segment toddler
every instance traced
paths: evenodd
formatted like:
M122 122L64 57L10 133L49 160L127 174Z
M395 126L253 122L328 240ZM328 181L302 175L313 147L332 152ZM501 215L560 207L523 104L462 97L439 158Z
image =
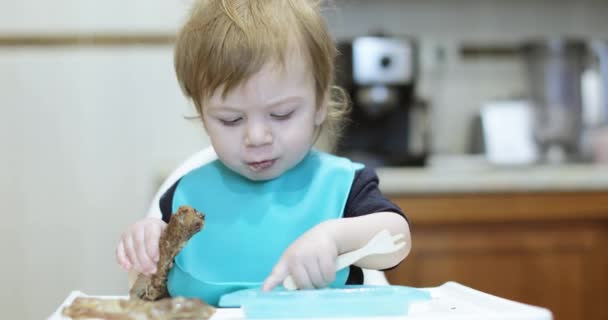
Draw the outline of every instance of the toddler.
M116 250L117 260L124 269L149 274L155 272L160 234L178 207L186 204L206 214L205 228L191 239L176 258L168 277L168 289L172 296L197 297L215 305L222 294L245 288L260 287L264 290L272 290L290 276L299 289L308 289L364 283L361 268L382 270L393 267L403 260L410 250L410 235L408 222L400 209L381 194L378 188L378 179L374 171L350 160L316 150L313 145L320 134L337 134L348 107L341 91L333 86L335 47L321 15L319 0L197 0L194 4L190 17L179 32L175 50L175 67L178 80L185 94L194 104L218 158L187 173L165 192L159 203L162 219L149 217L136 222L123 234ZM406 246L395 253L370 256L336 273L336 258L341 254L358 249L383 229L405 235Z

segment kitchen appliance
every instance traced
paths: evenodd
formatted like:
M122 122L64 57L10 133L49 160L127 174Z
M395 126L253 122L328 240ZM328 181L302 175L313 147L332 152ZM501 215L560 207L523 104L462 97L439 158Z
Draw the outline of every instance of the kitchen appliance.
M581 78L586 66L587 44L582 40L576 39L554 38L525 43L522 50L528 76L531 97L534 107L534 136L539 147L542 161L557 162L576 161L580 154L579 145L582 127L582 111Z
M336 83L345 89L351 98L353 109L343 135L336 148L337 153L373 167L382 166L423 166L429 149L428 114L428 106L417 97L415 88L418 74L417 43L412 37L362 36L349 41L339 42L338 47L340 54L336 62Z
M583 99L583 122L586 127L598 127L608 125L608 41L593 40L589 44L589 66L584 72L582 81Z
M530 90L530 95L534 108L534 137L540 149L541 161L548 162L585 161L589 159L589 138L599 128L608 125L608 43L604 41L589 41L581 39L551 38L550 39L530 41L523 45L522 52L526 67Z
M608 41L594 40L589 43L590 58L589 65L583 74L581 88L582 88L583 108L583 122L584 130L582 134L581 145L583 155L586 160L601 163L608 163Z

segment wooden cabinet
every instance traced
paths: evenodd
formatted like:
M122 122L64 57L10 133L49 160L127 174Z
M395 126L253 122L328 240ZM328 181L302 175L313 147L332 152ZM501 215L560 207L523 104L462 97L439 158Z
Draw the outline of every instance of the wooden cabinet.
M585 193L484 194L415 196L409 195L395 195L391 198L406 211L411 221L413 249L409 257L397 268L387 273L390 283L422 287L436 286L448 281L455 281L485 292L513 300L545 307L551 310L556 320L587 319L608 319L608 307L604 306L608 299L608 192Z

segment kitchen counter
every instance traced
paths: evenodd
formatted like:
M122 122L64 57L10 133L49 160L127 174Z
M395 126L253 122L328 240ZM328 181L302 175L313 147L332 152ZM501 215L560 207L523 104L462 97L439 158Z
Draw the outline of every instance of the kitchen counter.
M411 222L412 248L408 260L386 274L389 283L425 287L448 281L457 281L501 297L547 308L553 312L555 320L608 319L608 309L602 306L608 299L608 257L605 253L608 246L608 166L586 164L544 165L512 167L499 167L490 165L482 158L462 156L432 160L426 168L378 168L381 189L397 205L405 211Z
M595 191L608 191L608 165L590 164L542 165L519 167L495 167L483 162L479 162L475 164L469 163L464 165L456 164L445 165L439 164L423 168L378 168L377 172L380 179L380 189L386 194L415 194L460 193L498 193L542 192Z

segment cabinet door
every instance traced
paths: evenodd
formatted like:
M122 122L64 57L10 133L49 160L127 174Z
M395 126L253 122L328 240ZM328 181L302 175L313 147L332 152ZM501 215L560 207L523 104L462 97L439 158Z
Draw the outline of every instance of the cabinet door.
M602 305L607 301L608 265L606 257L605 225L597 223L572 224L542 223L534 224L506 224L484 224L461 226L421 226L413 230L413 248L409 257L396 269L388 273L387 277L391 283L421 287L433 287L448 281L454 281L497 296L550 309L557 320L574 319L608 319L608 314Z

